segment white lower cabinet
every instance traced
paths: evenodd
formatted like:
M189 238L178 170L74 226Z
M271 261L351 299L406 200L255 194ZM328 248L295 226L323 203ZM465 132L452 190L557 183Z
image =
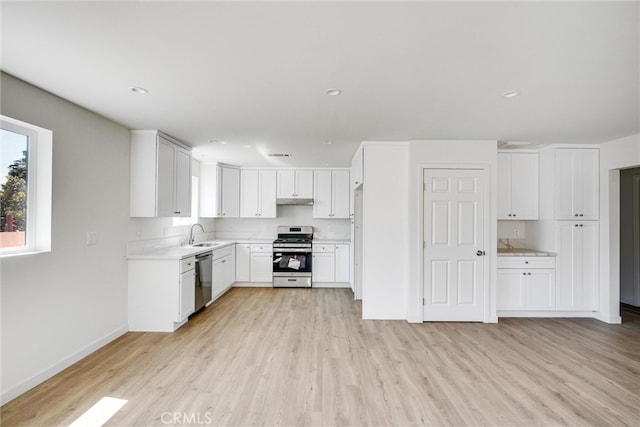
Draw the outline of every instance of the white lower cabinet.
M557 276L558 286L556 296L558 310L577 311L593 311L597 309L598 252L598 236L599 226L597 221L558 221L557 228L558 269Z
M236 261L235 265L236 273L236 282L250 282L251 249L251 244L236 244Z
M533 311L541 311L556 310L555 257L498 257L498 273L497 282L498 286L497 301L497 309L508 311L526 310Z
M235 251L233 247L228 247L213 251L213 274L212 293L213 299L216 299L227 291L235 281Z
M250 265L250 282L272 282L273 270L272 262L273 258L273 252L272 245L268 244L251 244Z
M173 332L188 320L188 316L194 312L195 304L195 256L179 260L129 259L128 264L128 318L130 331L165 332Z
M312 283L348 283L350 274L350 248L349 244L320 244L313 245L312 266Z

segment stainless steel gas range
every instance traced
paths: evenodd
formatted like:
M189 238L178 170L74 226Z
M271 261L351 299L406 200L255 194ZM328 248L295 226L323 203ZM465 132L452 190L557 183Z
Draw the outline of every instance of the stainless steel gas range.
M273 287L311 287L312 273L312 249L313 227L309 226L278 226L278 234L277 238L273 243Z

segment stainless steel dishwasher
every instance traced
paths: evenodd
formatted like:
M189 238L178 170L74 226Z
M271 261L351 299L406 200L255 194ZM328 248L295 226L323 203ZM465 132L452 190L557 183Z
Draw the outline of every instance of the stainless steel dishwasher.
M212 275L213 271L212 251L208 251L196 256L195 271L196 276L195 281L195 312L197 312L205 306L212 298Z

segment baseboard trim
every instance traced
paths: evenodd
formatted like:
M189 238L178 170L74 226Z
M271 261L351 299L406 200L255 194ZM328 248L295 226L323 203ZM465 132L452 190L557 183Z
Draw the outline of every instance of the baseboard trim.
M603 322L610 324L621 324L622 322L622 317L620 316L611 316L610 314L598 312L595 312L593 315L594 318Z
M21 383L7 390L3 390L0 396L0 406L5 404L52 377L68 367L129 331L126 325L115 330L103 337L91 343L86 347L44 370L32 376Z
M497 318L509 317L528 318L596 318L596 312L586 311L531 311L497 310Z
M234 287L266 287L270 288L273 287L272 282L236 282L231 286Z
M339 282L319 283L313 282L312 284L312 288L350 288L350 284L347 282Z

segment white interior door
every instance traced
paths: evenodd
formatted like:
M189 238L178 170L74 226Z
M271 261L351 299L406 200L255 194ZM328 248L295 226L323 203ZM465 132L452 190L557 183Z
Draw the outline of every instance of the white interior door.
M457 169L425 169L423 175L424 188L423 209L424 250L423 259L424 321L484 321L484 272L485 266L484 213L485 187L483 170Z

